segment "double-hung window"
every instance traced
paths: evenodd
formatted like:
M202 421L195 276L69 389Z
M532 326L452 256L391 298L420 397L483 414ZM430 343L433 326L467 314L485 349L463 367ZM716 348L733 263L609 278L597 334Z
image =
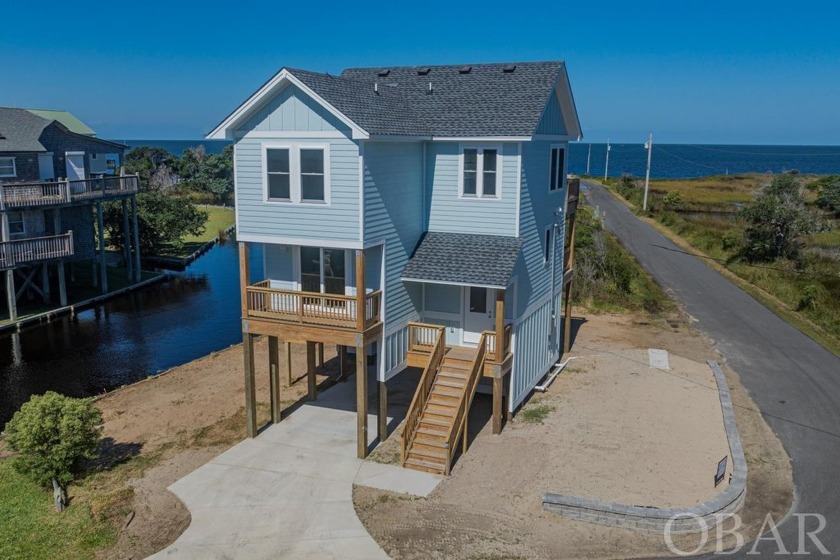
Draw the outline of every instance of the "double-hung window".
M499 150L495 148L464 148L462 154L461 197L498 198L500 178L500 163Z
M562 190L563 184L565 165L565 149L562 147L553 147L551 150L550 175L549 182L549 190L552 192Z
M22 212L8 212L8 219L9 231L10 235L16 235L25 234L25 224L23 214Z
M16 177L16 172L15 157L0 157L0 177Z
M267 146L265 150L265 170L266 196L268 201L304 203L320 203L329 202L328 148L324 146L281 146L275 147Z

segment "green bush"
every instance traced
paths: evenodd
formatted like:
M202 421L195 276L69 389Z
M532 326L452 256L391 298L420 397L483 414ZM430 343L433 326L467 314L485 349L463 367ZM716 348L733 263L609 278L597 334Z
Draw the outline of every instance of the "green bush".
M676 209L682 208L684 205L684 198L681 192L677 191L670 191L663 197L662 201L665 206L669 208Z
M736 251L740 249L742 245L743 241L743 235L737 231L732 230L725 233L721 238L721 242L723 250L732 251Z
M77 399L64 396L54 392L48 392L41 396L33 396L13 417L6 425L6 442L11 450L21 453L15 458L14 466L18 471L44 486L50 486L55 479L63 489L78 474L80 463L83 459L92 459L96 457L102 430L102 419L100 411L95 407L91 399Z
M797 310L801 311L807 309L817 310L819 302L823 297L825 290L824 286L811 284L803 288L800 294L800 298L798 303Z

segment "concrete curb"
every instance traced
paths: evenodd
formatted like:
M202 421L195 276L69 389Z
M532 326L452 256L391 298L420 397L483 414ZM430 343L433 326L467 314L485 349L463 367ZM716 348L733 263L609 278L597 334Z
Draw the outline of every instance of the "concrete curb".
M634 506L585 498L547 493L542 496L543 508L571 519L649 532L661 533L669 526L671 534L698 532L716 525L721 519L721 514L735 513L742 507L746 493L747 467L729 390L724 374L715 361L708 361L718 387L724 423L732 460L732 474L727 488L708 501L686 508L663 508Z

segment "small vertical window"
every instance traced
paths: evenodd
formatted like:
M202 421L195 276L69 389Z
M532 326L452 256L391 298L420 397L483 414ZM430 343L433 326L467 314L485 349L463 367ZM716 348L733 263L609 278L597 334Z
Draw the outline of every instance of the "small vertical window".
M470 287L470 312L479 313L487 313L487 289L482 287Z
M9 231L10 235L14 235L25 234L25 225L23 216L23 212L8 212L8 219Z
M463 196L477 196L477 170L478 150L474 149L464 149L464 159Z
M496 195L497 173L497 150L485 149L483 152L483 165L482 196L495 197Z
M324 153L323 149L302 149L300 151L301 195L301 201L312 201L323 202L325 198Z
M544 262L549 262L551 255L552 233L552 228L549 226L545 231L545 237L544 258Z
M15 157L0 157L0 177L16 177L16 172Z
M268 187L268 198L271 200L291 200L290 150L286 148L282 149L273 149L266 149L267 165Z
M552 148L551 153L550 177L549 186L550 191L562 190L565 162L565 149L557 147L559 148Z

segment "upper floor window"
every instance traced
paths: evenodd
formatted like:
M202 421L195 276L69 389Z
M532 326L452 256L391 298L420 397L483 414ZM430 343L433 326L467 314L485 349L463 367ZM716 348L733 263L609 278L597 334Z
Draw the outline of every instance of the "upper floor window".
M0 157L0 177L16 177L16 166L14 157Z
M462 155L461 197L497 198L500 190L499 153L498 148L464 148Z
M552 191L562 190L563 186L563 179L565 175L565 149L561 147L555 147L551 149L551 162L550 167L549 190Z
M22 212L8 212L8 219L9 231L10 235L25 234L25 224L23 214Z
M552 226L548 226L545 230L545 234L544 257L544 262L547 263L551 260L552 245L552 238L553 230Z
M324 146L279 146L265 148L265 170L266 198L270 201L316 203L329 202L328 147Z

